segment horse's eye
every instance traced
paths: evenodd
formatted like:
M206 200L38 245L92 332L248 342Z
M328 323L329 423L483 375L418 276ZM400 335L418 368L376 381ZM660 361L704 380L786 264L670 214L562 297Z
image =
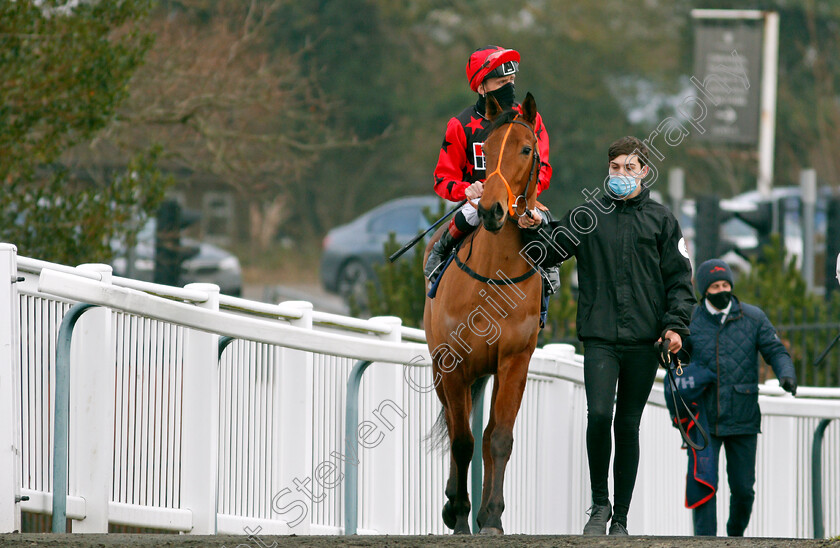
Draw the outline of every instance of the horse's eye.
M526 155L531 153L531 149L532 150L530 146L524 146L522 150L522 153Z

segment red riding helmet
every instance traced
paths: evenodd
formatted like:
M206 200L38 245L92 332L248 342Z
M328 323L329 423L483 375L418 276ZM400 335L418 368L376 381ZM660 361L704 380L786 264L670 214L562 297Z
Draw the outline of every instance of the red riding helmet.
M515 50L490 45L480 48L470 55L466 68L466 73L470 87L476 93L480 84L487 78L506 76L518 72L520 54Z

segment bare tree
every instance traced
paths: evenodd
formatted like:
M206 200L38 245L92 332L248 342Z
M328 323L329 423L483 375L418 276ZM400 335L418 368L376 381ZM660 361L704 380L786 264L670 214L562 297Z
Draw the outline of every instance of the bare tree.
M808 44L798 44L806 65L810 67L813 75L815 116L811 119L800 119L803 129L812 129L811 146L807 160L809 165L797 165L797 167L813 167L823 176L824 180L836 188L840 182L836 175L840 169L840 160L835 152L840 149L840 96L837 91L838 67L836 61L836 52L840 46L837 33L840 26L840 11L835 5L833 13L821 13L825 17L831 15L827 22L823 20L824 29L818 29L817 13L813 2L808 2L805 11L805 15L808 32Z
M265 249L288 216L291 193L296 183L305 179L307 170L323 151L340 144L329 127L330 113L334 107L312 79L306 76L300 65L301 51L286 51L271 43L267 27L273 14L288 2L284 0L243 2L235 0L193 0L179 3L180 8L156 14L151 30L158 36L146 64L135 76L130 99L105 137L130 148L149 141L162 142L173 166L212 175L235 190L248 204L250 237L259 249Z

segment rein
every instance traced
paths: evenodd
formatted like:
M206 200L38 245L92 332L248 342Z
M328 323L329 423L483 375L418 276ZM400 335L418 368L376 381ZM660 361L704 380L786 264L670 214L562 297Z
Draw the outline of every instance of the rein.
M530 215L527 204L527 193L531 182L535 177L539 163L538 142L534 144L532 159L532 164L527 182L523 191L519 196L514 196L509 183L501 171L501 165L505 146L513 124L521 125L527 128L533 134L536 141L536 136L532 128L527 124L518 120L519 114L517 114L509 124L509 126L504 136L500 150L496 169L485 178L485 181L489 180L492 176L498 174L505 186L508 194L508 212L511 219L515 214L519 217ZM520 199L524 199L525 203L525 212L521 214L516 213Z
M466 265L466 261L470 259L473 249L473 245L476 232L471 233L469 240L469 251L465 260L461 261L457 249L454 254L454 261L459 268L471 277L476 280L486 284L499 286L516 284L528 279L535 273L541 269L537 266L536 268L532 267L529 271L524 274L512 279L495 279L486 277L479 274ZM467 244L465 239L464 244Z
M489 278L481 275L472 270L471 268L461 261L456 251L454 259L457 266L471 277L481 282L486 284L499 286L504 285L512 285L527 280L537 272L537 269L532 267L528 272L515 278L509 279L499 279Z

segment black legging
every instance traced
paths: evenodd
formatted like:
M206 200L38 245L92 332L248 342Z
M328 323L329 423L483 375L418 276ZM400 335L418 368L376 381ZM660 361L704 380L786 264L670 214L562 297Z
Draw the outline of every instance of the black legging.
M608 477L611 448L611 427L614 401L616 410L615 423L616 454L614 461L614 477L615 495L614 512L619 521L626 521L636 477L639 459L639 427L642 413L654 381L657 367L656 354L652 344L638 345L621 345L586 343L584 355L584 376L588 410L588 420L586 438L593 503L605 506L609 500Z

